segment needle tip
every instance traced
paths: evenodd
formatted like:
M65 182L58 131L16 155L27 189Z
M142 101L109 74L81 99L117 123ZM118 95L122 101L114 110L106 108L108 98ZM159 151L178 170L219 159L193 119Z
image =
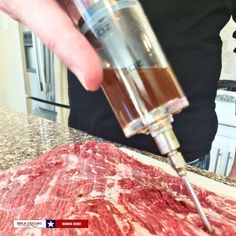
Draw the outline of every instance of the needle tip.
M186 176L181 176L189 192L191 198L194 203L197 210L201 218L201 219L209 233L212 234L214 232L212 226L209 221L204 212L201 204L191 184L187 176L185 175Z

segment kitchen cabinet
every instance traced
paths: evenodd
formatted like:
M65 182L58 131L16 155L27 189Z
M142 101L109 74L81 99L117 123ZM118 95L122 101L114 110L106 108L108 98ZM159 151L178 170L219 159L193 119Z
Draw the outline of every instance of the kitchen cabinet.
M232 167L236 153L235 151L236 149L236 127L231 127L219 124L218 131L214 141L212 145L210 166L209 170L218 174L228 176Z
M223 42L222 51L222 69L220 78L219 87L224 90L218 90L216 100L216 111L218 119L218 130L216 136L212 145L211 155L210 170L218 174L228 176L232 167L233 162L236 157L236 89L236 55L233 51L235 47L235 39L231 36L235 30L236 24L231 18L227 25L223 28L220 35ZM232 84L229 86L224 86L227 84Z
M236 157L236 92L224 91L219 90L217 94L216 103L216 111L218 118L218 130L216 136L212 145L211 155L210 170L218 174L224 175L228 176L232 167L233 162Z

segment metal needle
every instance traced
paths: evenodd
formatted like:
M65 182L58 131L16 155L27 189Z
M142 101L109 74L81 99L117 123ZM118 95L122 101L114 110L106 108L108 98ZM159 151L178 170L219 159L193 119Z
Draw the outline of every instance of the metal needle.
M189 192L193 202L194 202L195 205L201 218L201 219L205 225L209 232L209 233L213 233L213 229L204 212L197 196L187 176L185 175L181 176L181 177L183 180Z
M195 206L196 207L201 219L209 232L209 233L213 233L213 229L205 214L197 196L187 176L187 166L182 154L178 151L179 145L178 141L172 129L171 125L166 125L164 121L164 127L162 123L161 128L157 129L156 128L157 123L149 128L152 136L158 147L160 151L164 156L168 158L170 164L176 172L182 179L183 180L193 202L194 202Z
M194 203L201 218L201 219L209 232L209 233L213 233L213 229L205 214L197 196L187 176L187 172L186 163L181 153L176 150L171 151L173 152L168 153L168 158L170 162L171 165L184 182L186 187L187 188L191 198Z

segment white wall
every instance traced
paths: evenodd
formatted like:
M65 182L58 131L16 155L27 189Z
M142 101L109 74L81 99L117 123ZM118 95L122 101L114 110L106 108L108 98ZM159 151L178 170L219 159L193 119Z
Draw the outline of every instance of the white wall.
M4 105L17 110L22 111L26 111L26 106L24 86L23 79L24 75L23 71L22 58L21 48L20 31L19 24L11 19L5 14L0 12L0 105Z
M4 59L2 53L3 55L3 39L1 33L1 25L0 28L0 105L6 104L5 103L5 92L3 88L4 82L3 77L4 79L5 71L5 66Z
M236 48L236 38L235 40L232 36L233 33L236 29L236 24L231 18L230 20L226 26L222 29L221 34L220 33L223 42L222 53L222 67L221 78L219 79L232 80L236 80L236 53L233 53L234 48Z

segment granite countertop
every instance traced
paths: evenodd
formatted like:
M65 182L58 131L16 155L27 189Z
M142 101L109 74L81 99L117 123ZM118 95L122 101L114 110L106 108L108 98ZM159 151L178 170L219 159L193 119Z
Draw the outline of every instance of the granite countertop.
M39 155L58 146L65 144L69 144L77 142L92 141L107 141L100 138L94 137L86 133L61 125L61 124L44 119L28 114L11 110L9 108L0 106L0 171L20 164L30 160ZM194 167L188 167L189 170L196 173L207 177L226 184L232 186L236 187L236 182L225 177L216 175L207 171L204 171ZM132 150L137 151L143 154L161 161L165 161L165 159L156 155L131 148ZM118 146L122 145L116 144Z

